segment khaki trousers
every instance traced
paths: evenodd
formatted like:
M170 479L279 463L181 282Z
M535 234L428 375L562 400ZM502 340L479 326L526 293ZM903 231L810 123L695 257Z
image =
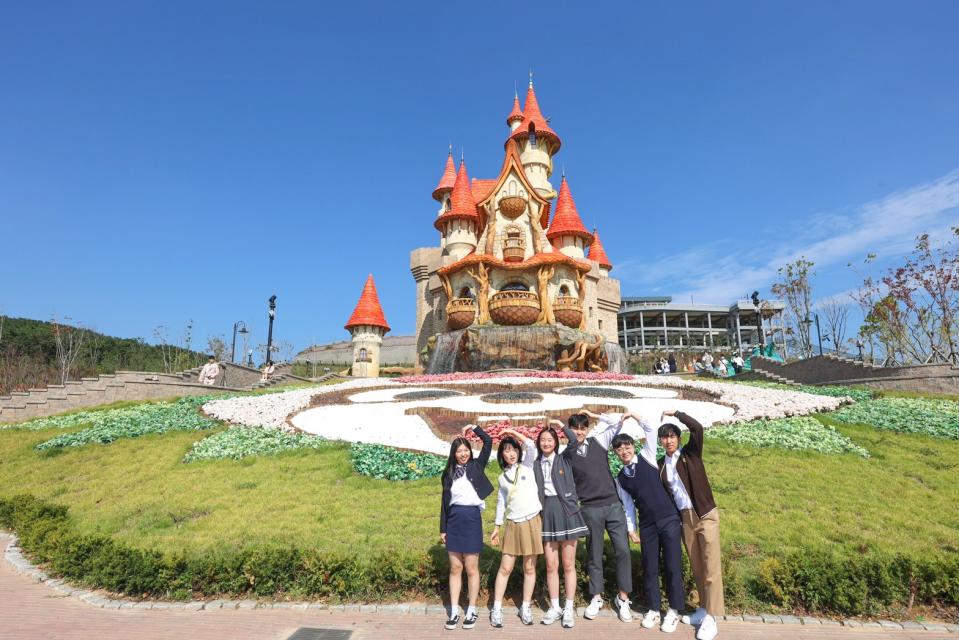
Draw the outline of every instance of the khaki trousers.
M682 523L682 535L696 583L699 596L699 606L705 608L708 613L715 617L724 615L724 598L722 576L718 508L715 508L700 519L694 510L688 509L681 511Z

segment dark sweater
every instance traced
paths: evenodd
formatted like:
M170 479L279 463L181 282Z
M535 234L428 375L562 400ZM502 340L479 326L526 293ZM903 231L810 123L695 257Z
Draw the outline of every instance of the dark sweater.
M676 466L677 473L692 502L697 515L701 518L711 511L716 508L711 489L702 458L704 435L704 430L701 424L689 415L681 412L676 412L675 417L679 420L689 429L690 437L688 442L680 450L680 456ZM670 491L666 479L665 458L660 458L658 462L661 480L668 493Z
M654 524L658 521L671 517L678 517L678 511L671 497L660 480L658 470L639 456L633 467L633 477L626 474L626 467L618 474L617 479L623 490L633 499L638 515L638 528Z
M577 442L575 434L569 427L565 427L564 432L568 439L569 443L562 455L571 465L575 482L576 490L580 500L580 505L584 507L604 506L620 502L614 480L609 467L608 452L595 438L591 437L585 441L587 452L586 456L580 455L579 451L580 447Z

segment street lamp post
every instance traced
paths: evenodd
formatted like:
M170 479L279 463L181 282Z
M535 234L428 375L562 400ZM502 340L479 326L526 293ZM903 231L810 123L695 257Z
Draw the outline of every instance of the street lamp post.
M249 333L245 325L244 321L236 321L233 326L233 333L231 349L231 364L235 363L235 356L236 336L239 330L240 335L245 335Z
M802 321L808 326L815 322L817 329L817 340L819 344L819 352L820 356L823 356L822 339L821 335L819 318L817 313L813 313L812 317L808 316ZM813 320L813 316L815 319Z
M762 323L761 304L758 291L754 291L751 296L751 299L756 309L757 320L758 340L760 348L760 355L762 355L765 347L764 340L764 336Z
M271 362L272 338L272 332L276 306L276 295L272 295L269 299L269 319L268 338L266 354L266 358L267 362Z

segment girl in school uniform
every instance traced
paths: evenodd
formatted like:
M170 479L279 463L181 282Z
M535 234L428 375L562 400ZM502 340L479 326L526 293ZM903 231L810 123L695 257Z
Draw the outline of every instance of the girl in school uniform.
M519 614L522 624L533 625L531 602L534 588L537 557L543 553L542 529L540 513L542 509L533 468L537 453L535 441L507 427L501 431L507 436L501 439L498 449L497 460L503 472L498 481L499 488L495 524L491 537L492 546L500 546L500 530L503 526L501 563L495 580L493 608L490 613L490 625L498 628L503 626L502 601L517 556L523 556L523 599Z
M483 544L481 511L485 506L485 498L492 493L493 487L484 472L492 450L492 438L477 425L466 425L461 436L452 441L447 464L442 476L442 496L440 520L440 539L447 549L450 563L449 586L451 608L445 629L455 629L459 624L459 600L462 583L462 572L465 566L467 575L469 604L463 622L463 629L474 628L477 619L476 604L479 588L479 557ZM480 453L474 460L471 445L465 437L471 431L483 441Z
M540 500L543 510L541 515L550 607L541 622L548 625L560 620L565 628L574 627L576 614L574 604L576 585L575 558L578 539L587 535L588 529L580 513L578 497L570 463L558 453L559 437L554 429L547 426L540 433L537 439L538 455L533 467ZM563 565L566 598L565 607L559 608L559 571L560 561Z

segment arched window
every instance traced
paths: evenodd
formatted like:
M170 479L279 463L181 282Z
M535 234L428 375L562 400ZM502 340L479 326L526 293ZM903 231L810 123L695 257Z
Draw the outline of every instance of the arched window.
M529 144L531 148L537 148L537 138L536 134L535 129L532 122L529 127Z
M570 292L569 287L565 284L564 284L560 286L559 293L562 296L569 296Z
M468 287L463 287L460 292L459 295L460 298L465 298L474 299L474 295L472 290Z
M513 281L504 285L501 290L504 291L529 291L529 287L524 283L520 281Z
M367 351L364 347L359 350L358 361L363 362L367 362L368 360L368 356Z
M448 196L445 201L445 210L450 212L451 208L451 200Z

